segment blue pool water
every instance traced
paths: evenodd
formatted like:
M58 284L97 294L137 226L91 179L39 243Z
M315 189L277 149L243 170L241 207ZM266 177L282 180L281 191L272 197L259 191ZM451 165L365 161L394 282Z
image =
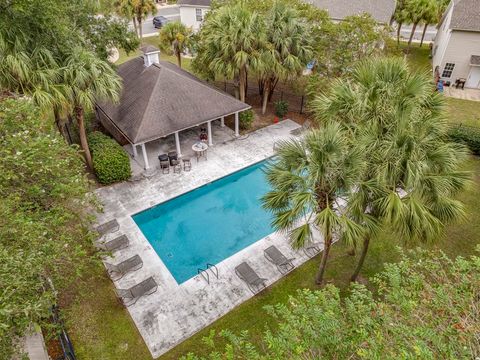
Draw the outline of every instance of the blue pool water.
M262 208L260 199L270 189L263 171L265 161L254 165L168 201L146 210L133 216L134 220L176 280L179 285L197 274L197 268L205 268L207 263L216 264L273 232L271 225L271 215Z

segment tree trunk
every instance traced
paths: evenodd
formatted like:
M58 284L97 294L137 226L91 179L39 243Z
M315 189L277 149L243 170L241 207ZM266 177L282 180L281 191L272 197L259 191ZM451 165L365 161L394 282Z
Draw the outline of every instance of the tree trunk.
M133 17L132 20L134 28L135 33L137 36L138 38L139 36L137 22L135 17Z
M411 35L410 33L410 37L408 43L408 47L410 47L415 31L418 24L418 22L415 22L413 25Z
M65 128L63 124L62 125L62 120L60 116L58 111L55 109L54 108L54 113L55 123L59 132L63 137L66 141L67 139L67 137L65 133Z
M140 42L142 42L143 36L142 20L141 18L137 18L138 22L139 34Z
M271 102L272 99L274 94L275 89L278 83L279 79L278 77L271 77L269 83L270 81L270 85L269 93L268 102Z
M87 165L92 171L93 169L93 165L91 156L88 144L86 133L84 121L84 111L82 107L77 106L76 108L75 106L75 115L77 120L81 145Z
M424 39L425 34L428 26L428 23L425 23L424 28L422 34L420 45L420 47L422 47Z
M266 112L268 102L270 91L270 84L268 80L265 84L264 91L263 89L262 107L262 114L264 115Z
M370 236L368 236L364 239L363 244L362 251L356 267L350 279L350 281L354 282L356 281L362 267L367 254L370 240Z
M241 69L240 67L239 80L239 85L240 101L245 102L246 82L246 78L245 69L243 66Z
M182 67L181 62L181 53L180 51L176 51L177 62L178 66L179 67L181 68Z
M401 28L403 23L401 22L399 22L397 28L397 45L399 45L400 40L400 36Z
M324 248L322 253L322 257L316 277L315 281L317 285L321 285L323 283L323 279L326 267L330 249L331 247L332 239L330 236L329 238L325 240Z

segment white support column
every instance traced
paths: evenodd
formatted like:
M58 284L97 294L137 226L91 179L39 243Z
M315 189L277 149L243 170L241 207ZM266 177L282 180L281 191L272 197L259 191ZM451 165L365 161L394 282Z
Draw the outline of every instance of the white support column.
M145 143L143 143L142 145L141 143L143 157L144 161L144 169L147 170L150 168L148 160L148 158L146 150Z
M212 132L211 125L211 121L208 121L207 124L208 140L208 145L211 146L213 145Z
M133 152L133 157L136 158L138 157L137 146L136 144L131 144Z
M176 146L177 156L180 157L182 156L181 151L179 136L179 132L175 132L174 134L175 136L175 140Z
M237 111L235 114L235 136L238 137L239 135L239 114Z
M224 117L222 115L221 120L221 127L225 127Z

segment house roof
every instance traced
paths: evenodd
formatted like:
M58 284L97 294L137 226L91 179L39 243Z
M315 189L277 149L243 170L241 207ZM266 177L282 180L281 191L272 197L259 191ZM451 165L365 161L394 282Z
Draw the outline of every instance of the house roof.
M132 144L138 144L154 140L184 129L192 127L220 117L250 108L250 106L202 81L189 73L168 62L161 61L148 67L144 67L144 61L142 57L138 57L119 66L118 73L123 81L123 88L119 104L105 103L96 104L101 110Z
M210 7L211 3L211 0L178 0L177 3L179 5L202 6L205 7Z
M471 55L470 60L470 64L472 65L476 65L480 66L480 55Z
M450 29L454 30L473 31L480 31L480 0L455 0L453 6L453 10L452 17L450 23Z
M343 20L345 17L353 15L359 15L365 13L370 14L378 23L389 23L390 20L395 10L396 2L395 0L310 0L310 3L321 9L327 10L331 18L335 20Z

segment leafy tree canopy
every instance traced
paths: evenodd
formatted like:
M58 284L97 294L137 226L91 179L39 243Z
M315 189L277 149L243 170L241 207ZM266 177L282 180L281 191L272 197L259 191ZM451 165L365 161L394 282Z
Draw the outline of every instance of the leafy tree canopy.
M94 201L87 194L89 186L78 150L67 145L53 127L53 120L38 116L39 111L27 100L8 99L0 102L0 202L0 294L0 353L8 358L17 336L21 336L31 323L44 323L55 300L55 295L49 285L50 280L59 292L70 285L91 261L96 261L91 245L92 235L89 230L91 223L88 212Z
M204 340L215 349L209 355L201 358L191 354L184 358L189 360L200 359L246 359L250 360L271 359L462 359L474 359L480 355L478 336L480 329L479 294L480 288L480 259L477 255L468 259L458 258L454 261L443 255L419 251L405 255L399 263L387 265L385 270L373 280L378 290L378 296L374 296L371 291L361 285L355 284L351 286L350 295L342 299L338 289L331 285L322 290L313 292L308 290L300 291L286 303L267 308L267 312L279 321L275 329L267 329L261 339L251 339L246 331L239 336L225 330L221 333L229 343L224 349L214 348L215 333Z
M55 57L60 57L74 47L83 46L97 53L101 58L106 59L112 47L124 48L127 52L132 51L138 47L138 41L133 32L129 31L126 20L115 18L108 14L99 15L100 9L98 1L88 0L69 1L65 0L0 0L0 33L4 35L7 31L18 36L22 33L28 40L28 46L31 51L42 47L47 48L53 53Z

